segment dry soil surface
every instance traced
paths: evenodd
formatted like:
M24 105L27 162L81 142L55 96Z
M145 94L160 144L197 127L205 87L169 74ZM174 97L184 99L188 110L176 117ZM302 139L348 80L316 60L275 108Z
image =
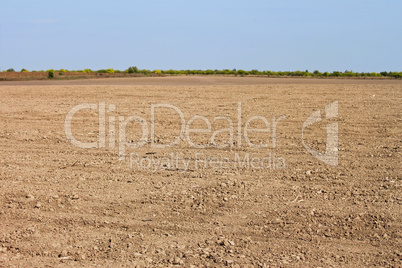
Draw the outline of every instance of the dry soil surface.
M401 266L402 250L401 208L402 80L293 79L202 77L157 77L145 78L56 81L0 82L0 267L109 266L165 267L174 265L188 267L351 266ZM338 156L338 166L332 166L314 157L306 148L324 153L337 126L339 146L331 151L332 157ZM316 123L305 127L302 140L303 123L315 112ZM74 140L83 144L97 148L79 148ZM197 127L205 132L193 132ZM327 139L328 130L332 136Z

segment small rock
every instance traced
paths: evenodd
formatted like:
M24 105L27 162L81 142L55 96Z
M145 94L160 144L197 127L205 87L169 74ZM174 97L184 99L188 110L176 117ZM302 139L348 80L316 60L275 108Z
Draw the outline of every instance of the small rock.
M37 202L34 208L41 208L42 206L43 205L39 202Z
M179 265L181 263L181 259L177 257L174 258L172 263L174 264L172 265Z
M279 224L283 222L280 218L277 218L273 220L272 223L275 224Z
M229 265L233 263L235 261L231 260L226 260L226 265Z
M223 243L223 245L227 246L226 247L230 246L234 246L235 242L234 244L234 241L229 240L225 240Z
M62 250L62 251L59 255L58 257L67 257L68 255L68 253L66 249Z
M154 251L158 254L165 255L166 253L161 247L160 249L157 249Z
M28 200L33 200L36 198L31 194L27 194L26 197Z
M143 262L145 261L139 261L137 262L133 262L132 265L133 263L132 267L140 268L145 267L147 267L145 263Z
M313 173L311 172L313 171L309 170L307 172L306 170L306 175L309 176Z

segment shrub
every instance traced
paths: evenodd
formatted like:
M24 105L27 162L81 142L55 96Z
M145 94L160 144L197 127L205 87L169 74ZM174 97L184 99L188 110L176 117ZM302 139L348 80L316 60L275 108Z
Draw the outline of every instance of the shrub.
M224 69L223 71L222 69L222 74L228 75L233 74L233 71L229 69Z
M127 70L128 73L139 73L139 69L135 66L133 67L129 67Z
M259 73L260 72L256 69L252 69L249 73L253 75L258 75Z
M304 73L298 70L298 71L291 72L290 75L293 76L303 76Z
M29 72L29 71L23 68L23 70L22 68L20 72Z
M388 76L389 75L388 72L384 71L380 73L382 76Z
M7 72L14 72L16 71L12 68L8 69L7 68Z
M64 75L65 72L68 72L64 69L61 69L57 72L59 72L59 75Z
M150 70L144 69L139 72L142 73L145 75L151 74L152 72Z
M153 73L158 74L162 74L161 70L154 70Z
M322 74L317 70L316 70L312 73L317 76L321 76Z
M205 71L205 74L210 75L211 75L215 72L213 70L209 69Z
M54 78L54 70L49 70L48 73L48 78L50 79Z
M352 71L345 70L344 74L343 75L343 76L350 77L357 76L355 75L357 74Z
M110 68L108 69L101 69L96 72L100 73L114 73L114 70Z
M402 78L402 72L391 72L390 71L389 76L396 78Z
M243 76L244 75L247 73L243 70L241 69L237 71L238 74Z
M177 70L169 69L171 70L163 71L163 73L173 75L181 74L182 72L178 70Z

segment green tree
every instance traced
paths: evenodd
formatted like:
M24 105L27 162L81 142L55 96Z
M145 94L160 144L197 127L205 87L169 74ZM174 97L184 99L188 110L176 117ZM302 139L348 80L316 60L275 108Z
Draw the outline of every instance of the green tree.
M139 72L142 73L145 75L151 74L152 72L150 70L144 69Z
M391 77L398 78L402 78L402 72L390 72L389 75Z
M50 79L54 78L54 70L49 70L48 73L48 78Z
M321 76L322 74L317 70L316 70L312 73L316 76Z
M242 76L244 76L246 73L247 72L241 69L237 71L238 74Z
M382 76L389 76L388 72L384 71L380 73Z
M213 70L209 69L208 68L205 72L205 74L210 75L211 75L215 72Z
M250 72L250 74L254 75L258 75L259 73L260 72L256 69L252 69Z
M133 67L129 67L127 70L128 73L139 73L139 69L135 66Z

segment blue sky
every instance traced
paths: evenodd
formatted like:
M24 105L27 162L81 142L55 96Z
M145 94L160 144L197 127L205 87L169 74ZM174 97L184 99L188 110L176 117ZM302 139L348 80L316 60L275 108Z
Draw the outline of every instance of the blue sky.
M64 69L75 70L89 68L94 69L111 68L123 70L133 65L141 69L253 69L278 71L297 70L343 71L350 70L361 72L402 71L402 15L402 0L354 0L320 1L316 0L248 1L209 1L155 0L151 1L97 0L78 1L18 0L9 1L0 0L0 69L13 68L18 71L23 68L31 70Z

